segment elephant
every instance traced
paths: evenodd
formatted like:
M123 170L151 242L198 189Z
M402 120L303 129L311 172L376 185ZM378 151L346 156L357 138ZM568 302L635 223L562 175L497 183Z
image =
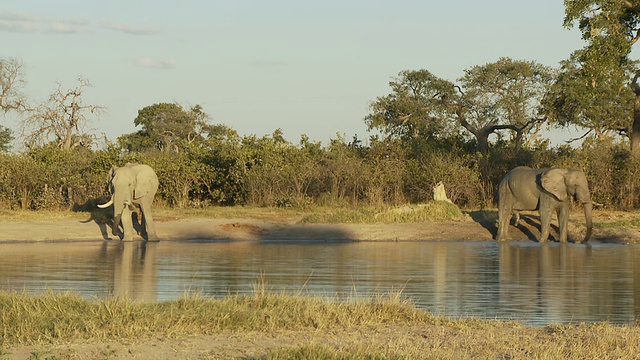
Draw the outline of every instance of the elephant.
M569 198L572 198L583 205L586 225L586 233L582 242L586 243L590 239L592 231L592 202L587 180L585 174L581 171L573 169L553 168L535 169L524 167L517 167L507 173L500 183L499 190L498 229L496 237L496 241L505 241L510 239L508 232L509 223L514 214L518 222L520 210L538 210L540 214L541 228L540 243L547 241L550 231L550 226L553 210L557 213L559 229L559 242L567 243L568 234Z
M105 208L113 205L114 213L114 217L112 231L113 235L118 236L120 222L122 221L123 232L122 241L132 241L134 232L131 214L138 206L142 214L142 228L141 235L150 241L157 241L158 237L155 230L152 213L151 212L151 206L159 184L157 176L153 169L149 165L128 163L124 166L120 167L113 166L108 174L108 185L111 197L107 203L98 205L99 208Z

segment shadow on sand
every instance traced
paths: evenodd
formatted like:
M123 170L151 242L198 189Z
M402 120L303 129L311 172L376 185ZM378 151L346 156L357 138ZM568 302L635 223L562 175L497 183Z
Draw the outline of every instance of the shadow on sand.
M100 198L98 199L91 199L82 204L74 204L72 211L77 212L81 212L89 214L89 218L80 222L83 223L87 223L94 222L99 228L103 239L108 240L112 239L112 235L113 225L113 208L112 206L102 209L96 205L106 203L109 199ZM132 212L132 221L135 232L146 240L146 234L143 233L142 225L137 212ZM121 240L122 235L122 231L120 231L119 237Z
M526 240L537 242L540 236L541 228L540 217L536 215L526 214L520 214L520 223L516 226L513 219L510 220L509 233L513 241ZM480 211L472 211L468 213L471 218L489 231L494 239L497 235L498 211L478 210ZM556 237L557 231L557 226L552 224L550 239L553 241Z

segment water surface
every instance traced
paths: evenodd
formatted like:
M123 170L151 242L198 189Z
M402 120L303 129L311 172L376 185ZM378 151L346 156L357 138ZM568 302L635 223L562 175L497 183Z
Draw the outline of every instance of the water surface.
M251 294L257 282L263 282L270 290L345 298L364 297L398 291L415 302L417 306L438 314L519 320L532 325L604 321L625 324L635 321L640 315L640 246L597 244L590 245L476 242L322 243L318 242L204 242L188 241L151 243L100 242L0 244L0 289L39 293L47 290L76 292L88 297L126 296L130 298L161 301L176 299L186 293L199 293L205 296L220 297L230 294Z

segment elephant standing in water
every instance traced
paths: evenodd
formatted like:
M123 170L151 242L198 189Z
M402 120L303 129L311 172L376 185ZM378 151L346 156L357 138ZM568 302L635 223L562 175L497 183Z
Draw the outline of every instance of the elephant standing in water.
M122 221L123 232L122 241L132 241L134 232L131 214L138 206L142 214L142 228L141 235L150 241L158 241L151 212L151 207L153 200L158 188L158 179L153 169L149 165L128 163L124 166L120 167L113 166L109 172L108 177L108 184L111 194L111 199L105 204L98 205L98 207L103 208L113 205L114 213L114 217L112 231L114 236L119 236L119 226Z
M511 217L520 210L539 210L541 222L541 233L539 242L544 242L548 239L553 211L557 213L559 229L559 242L566 242L568 237L569 198L573 198L584 206L586 225L586 234L583 242L587 242L591 236L592 228L592 203L586 177L582 171L571 169L554 168L540 169L533 169L526 167L519 167L510 171L502 180L499 186L499 222L496 240L501 241L509 240L508 228Z

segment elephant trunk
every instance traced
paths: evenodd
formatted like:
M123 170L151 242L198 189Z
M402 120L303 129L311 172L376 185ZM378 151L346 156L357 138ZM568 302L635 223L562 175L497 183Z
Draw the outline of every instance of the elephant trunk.
M592 203L593 202L589 201L588 202L584 202L584 208L586 227L586 233L583 242L584 243L588 242L590 238L591 237L593 224L592 223Z
M114 217L112 228L112 233L114 236L118 236L118 231L121 219L122 214L121 212L117 214Z
M114 217L112 231L113 236L119 236L119 228L121 221L122 216L124 209L128 204L123 195L117 192L113 196Z

